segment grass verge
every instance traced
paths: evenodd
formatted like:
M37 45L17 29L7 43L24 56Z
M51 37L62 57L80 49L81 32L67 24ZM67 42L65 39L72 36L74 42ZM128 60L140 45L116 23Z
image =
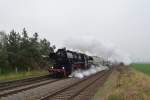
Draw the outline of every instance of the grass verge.
M4 75L0 75L0 79L1 81L8 80L15 80L28 78L33 77L44 75L47 75L49 73L46 71L30 71L28 72L24 72L12 73Z
M131 67L146 74L149 75L150 75L150 64L131 64L130 67Z
M103 86L99 88L97 93L95 95L93 99L94 100L106 100L106 99L111 93L111 92L115 86L116 84L119 73L118 71L114 70L106 81Z
M125 70L122 72L113 72L106 82L105 83L103 87L100 87L98 91L95 95L93 99L94 100L150 100L150 77L132 68L128 68L130 69Z

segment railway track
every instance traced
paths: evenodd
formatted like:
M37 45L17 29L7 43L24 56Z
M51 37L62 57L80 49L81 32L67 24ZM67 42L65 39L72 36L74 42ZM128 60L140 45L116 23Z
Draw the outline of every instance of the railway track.
M31 83L32 81L32 83L35 82L35 83L38 82L43 81L49 79L49 75L46 75L42 76L29 78L18 80L14 80L2 82L0 82L0 91L6 90L9 89L18 87L23 85L27 85Z
M101 72L96 74L89 77L76 82L70 85L59 90L54 92L55 93L50 93L50 94L40 99L41 100L71 100L75 99L76 100L79 95L80 97L80 94L84 92L88 90L88 88L89 88L93 87L93 92L92 91L93 95L94 95L95 92L94 91L95 90L96 92L96 89L94 89L95 85L96 86L100 85L99 84L99 83L103 83L107 77L109 75L110 71L103 71ZM88 94L92 92L90 91L88 93L86 92L86 94L84 94L83 93L82 98L84 99L78 98L78 100L85 100L83 97L83 96L86 97L87 97L86 95L90 95ZM90 98L89 96L86 100L91 99L88 98Z
M96 93L93 91L96 90L95 86L103 85L99 83L103 83L107 76L109 75L110 71L103 71L98 73L82 79L71 78L63 79L50 79L38 82L34 82L28 85L23 85L10 89L2 91L0 91L0 100L57 100L73 100L71 99L80 100L91 100L89 99L84 99L86 96L88 98L92 97L91 91L92 93ZM79 97L79 99L77 99L78 97ZM80 98L84 98L82 99L80 99ZM90 93L90 97L89 95Z
M46 76L42 76L33 78L23 79L24 80L11 81L0 83L0 98L3 97L5 97L9 95L15 94L19 92L27 90L38 87L44 85L52 83L58 81L58 79L54 79L50 78L47 74Z

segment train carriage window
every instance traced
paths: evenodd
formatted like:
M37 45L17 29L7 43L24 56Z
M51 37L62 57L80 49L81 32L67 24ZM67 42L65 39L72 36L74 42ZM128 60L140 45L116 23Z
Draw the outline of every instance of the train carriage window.
M78 55L78 59L81 60L81 55Z
M74 54L74 58L77 59L78 59L78 58L77 54Z
M73 56L71 52L67 52L67 57L69 58L73 58Z

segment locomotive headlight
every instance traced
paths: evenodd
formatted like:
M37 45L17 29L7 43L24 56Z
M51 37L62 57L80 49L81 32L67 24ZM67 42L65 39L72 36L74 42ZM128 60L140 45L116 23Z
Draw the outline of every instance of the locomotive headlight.
M64 69L64 67L61 68Z

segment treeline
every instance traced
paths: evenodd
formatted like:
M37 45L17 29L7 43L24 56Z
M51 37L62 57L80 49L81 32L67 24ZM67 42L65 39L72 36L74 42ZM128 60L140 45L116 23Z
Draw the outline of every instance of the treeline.
M56 45L51 45L51 44L48 40L44 38L45 39L40 39L38 33L34 33L33 36L29 36L29 35L25 28L24 28L22 32L23 33L19 33L13 30L10 33L0 32L0 74L5 73L7 73L11 71L17 71L15 72L21 71L25 71L42 69L47 68L50 63L50 61L43 56L48 56L50 52L54 52L55 46Z

